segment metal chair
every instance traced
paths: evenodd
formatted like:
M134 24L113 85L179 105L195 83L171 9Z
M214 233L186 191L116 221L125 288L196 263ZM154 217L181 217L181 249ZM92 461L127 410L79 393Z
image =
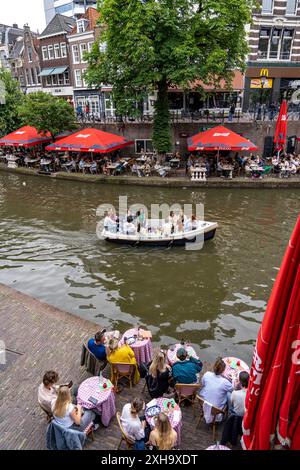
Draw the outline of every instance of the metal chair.
M129 382L130 389L131 387L132 389L133 382L133 378L135 371L136 366L134 364L126 363L112 363L111 366L111 380L115 387L117 388L119 380L122 378L126 378Z
M216 432L216 427L219 422L220 421L216 421L217 416L221 414L223 415L222 418L222 422L225 417L226 417L227 413L227 406L223 409L221 409L212 405L211 408L212 423L211 421L213 432L213 440L215 440ZM198 401L200 405L200 409L199 416L196 423L196 428L199 426L200 422L204 417L203 406L205 402L205 400L204 399L197 395L196 398Z
M123 440L126 444L126 449L129 450L133 449L134 445L134 441L126 434L123 427L121 423L120 417L120 413L118 412L117 411L116 416L119 428L121 432L122 436L118 445L117 450L120 450L121 444L122 446Z
M175 391L177 395L178 399L178 405L180 406L181 403L186 400L190 402L191 403L193 407L194 415L195 417L195 404L197 393L199 390L201 386L199 383L195 383L197 384L176 384L175 387Z

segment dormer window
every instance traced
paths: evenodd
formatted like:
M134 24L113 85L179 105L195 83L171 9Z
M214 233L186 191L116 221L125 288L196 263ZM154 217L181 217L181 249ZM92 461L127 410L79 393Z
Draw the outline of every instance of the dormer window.
M77 20L77 33L82 33L86 31L88 24L88 20L84 19L81 19Z

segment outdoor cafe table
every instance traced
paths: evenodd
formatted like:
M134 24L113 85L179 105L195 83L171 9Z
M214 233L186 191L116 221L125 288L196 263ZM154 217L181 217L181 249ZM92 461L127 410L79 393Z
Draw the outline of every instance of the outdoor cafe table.
M160 408L161 412L165 413L168 417L172 428L176 431L177 435L177 446L180 446L181 440L182 415L181 409L174 399L169 399L161 397L156 399L151 400L146 406L145 415L147 422L150 426L152 430L155 426L155 417L147 416L147 408L150 408L152 406L157 406ZM168 406L168 402L175 406Z
M153 352L152 343L150 338L140 340L136 336L135 342L129 345L133 350L138 364L151 362L153 358ZM134 328L126 331L121 338L120 343L122 346L125 342L125 338L129 339L130 338L134 338L135 335L138 336L138 328Z
M101 418L102 424L106 427L108 426L112 418L116 413L115 399L114 388L111 383L109 379L103 379L107 384L108 388L104 389L100 386L99 381L99 376L89 378L83 382L79 386L77 398L77 403L86 409L95 409L101 414ZM90 396L97 400L97 405L95 405L89 401Z
M171 366L176 362L178 361L177 354L178 349L183 348L187 351L188 355L193 358L198 359L196 352L192 346L188 345L183 345L180 343L175 344L175 345L170 347L167 352L167 357L168 361Z
M234 167L231 165L226 165L226 164L221 166L222 170L222 173L225 172L227 173L227 177L225 174L224 176L229 179L232 179L232 176Z
M224 372L223 371L223 376L229 380L233 385L235 389L238 386L239 382L239 373L243 371L250 372L250 370L248 366L245 362L238 358L234 357L224 357L223 360L226 364L226 368Z
M206 449L206 450L213 451L217 450L218 452L218 450L223 451L232 450L226 446L217 444L215 445L213 445L207 448Z

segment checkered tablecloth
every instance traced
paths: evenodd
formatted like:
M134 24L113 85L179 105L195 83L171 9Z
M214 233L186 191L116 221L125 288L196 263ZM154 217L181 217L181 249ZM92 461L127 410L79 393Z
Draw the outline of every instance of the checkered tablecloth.
M226 364L226 368L222 375L233 383L234 388L237 388L239 383L239 373L243 371L250 372L250 370L247 364L243 361L242 360L235 357L224 357L223 360Z
M177 351L179 348L183 348L188 352L189 356L193 357L196 359L198 359L196 352L192 346L185 346L179 343L168 349L167 353L167 357L170 365L172 366L174 363L178 361L177 355Z
M130 344L130 346L134 352L137 362L137 364L141 364L143 362L147 363L152 361L153 357L153 351L151 339L150 338L148 339L140 340L136 340L136 342L132 344ZM138 329L134 328L126 331L123 335L120 341L120 344L124 345L124 338L128 338L133 337L133 336L138 334Z
M182 413L180 408L176 403L176 407L175 409L171 408L172 412L166 413L168 416L171 425L174 430L176 431L177 435L177 445L180 446L181 442L181 437L182 417ZM156 399L156 403L160 408L162 412L166 412L166 410L164 406L163 407L164 402L170 402L173 400L169 400L165 398L161 397L161 398ZM146 414L146 420L152 429L155 427L155 418L153 417L148 417ZM176 408L176 413L174 413L174 412ZM148 404L146 407L147 408Z
M226 450L231 450L231 449L223 445L215 445L211 446L205 449L208 450L214 450L218 451L218 450L222 451L223 450L228 451Z
M80 405L87 409L97 409L101 416L101 420L103 425L107 427L109 424L112 418L116 413L115 400L115 396L113 387L111 387L106 390L101 390L99 384L99 378L98 376L92 377L84 381L80 386L78 390L77 401ZM92 403L87 400L91 397L95 398L98 402L96 406ZM105 379L107 384L111 384L109 380Z

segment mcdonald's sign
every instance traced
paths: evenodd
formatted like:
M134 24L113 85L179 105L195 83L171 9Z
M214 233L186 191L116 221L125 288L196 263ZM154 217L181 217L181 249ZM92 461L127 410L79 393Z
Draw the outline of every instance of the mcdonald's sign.
M267 69L261 69L260 72L260 77L269 77L269 70Z

